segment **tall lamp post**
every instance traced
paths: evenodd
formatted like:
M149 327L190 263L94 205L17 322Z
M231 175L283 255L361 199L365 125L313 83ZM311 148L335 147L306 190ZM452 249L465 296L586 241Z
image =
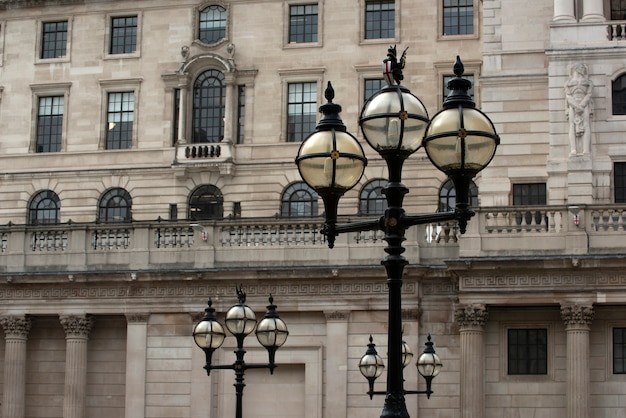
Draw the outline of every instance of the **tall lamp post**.
M241 287L237 288L238 303L233 306L225 313L225 326L237 340L236 359L234 363L227 365L212 365L212 358L213 352L222 345L226 336L223 325L217 321L210 298L203 318L194 326L193 335L195 343L204 350L206 357L205 367L208 376L212 370L229 369L235 371L236 407L236 418L242 418L243 390L245 386L244 375L247 369L268 368L271 375L277 366L275 362L275 351L284 344L289 334L287 327L283 320L279 318L271 294L265 317L257 324L256 314L246 303L246 296ZM266 364L251 364L245 362L244 357L246 351L243 347L244 339L256 329L257 340L268 350L269 362Z
M455 77L448 83L450 93L444 102L443 109L430 120L422 102L401 84L405 59L404 55L398 60L395 46L389 48L387 57L383 62L383 73L387 84L366 102L361 112L359 123L365 140L386 161L389 179L383 190L388 206L383 216L374 220L337 225L337 208L340 197L358 183L364 172L367 161L360 143L348 132L339 115L341 106L333 102L334 92L330 83L324 95L328 102L319 107L322 117L314 132L305 139L300 147L296 160L301 178L322 197L325 209L325 225L323 230L330 248L334 248L335 238L339 233L381 230L388 245L384 250L387 254L381 263L386 269L389 294L387 387L382 417L408 418L404 394L421 393L431 394L430 381L439 372L441 365L429 337L425 351L418 361L418 370L427 380L427 391L408 391L404 389L403 362L408 356L407 348L402 339L402 317L401 298L402 274L408 262L403 255L406 228L417 225L454 220L458 222L461 233L465 233L467 222L474 214L469 205L469 187L473 177L491 161L500 142L492 121L476 107L468 92L471 82L463 78L463 65L458 56L454 66ZM453 181L456 191L456 207L454 211L428 214L410 215L403 210L403 200L409 189L401 182L403 162L420 147L424 148L431 162ZM370 397L378 392L373 391L373 380L382 373L384 367L371 339L366 354L361 360L360 369L370 382Z

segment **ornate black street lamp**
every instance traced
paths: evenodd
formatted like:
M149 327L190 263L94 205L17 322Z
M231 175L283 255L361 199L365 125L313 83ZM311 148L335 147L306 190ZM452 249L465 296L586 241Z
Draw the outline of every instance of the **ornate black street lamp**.
M230 308L225 315L225 326L237 340L236 360L232 365L212 365L212 353L222 345L226 336L223 325L217 321L210 298L203 318L194 326L193 337L197 345L204 350L206 357L206 363L204 367L209 375L211 370L228 369L235 371L236 406L236 418L242 418L242 407L245 371L249 369L268 368L271 375L277 366L275 362L275 351L284 344L289 334L287 327L283 320L279 318L271 294L265 317L257 324L256 313L245 303L246 296L241 287L237 288L238 303ZM256 329L257 340L267 349L270 361L266 364L251 364L245 362L244 357L246 350L242 347L245 337Z
M408 262L403 255L406 228L416 225L454 220L458 222L461 233L465 232L467 222L474 214L469 205L469 187L473 177L492 160L499 142L499 138L490 119L477 108L468 93L471 83L462 77L464 69L458 56L454 68L455 77L447 85L451 91L443 105L443 109L430 120L422 102L400 83L403 78L404 55L398 61L395 47L391 47L383 64L383 73L388 84L367 100L361 112L359 123L365 139L386 161L389 175L388 183L383 190L388 206L383 216L369 221L337 225L337 210L339 198L358 183L362 176L367 162L362 147L354 136L348 133L339 116L342 107L333 102L334 92L329 82L325 94L328 102L319 107L323 116L315 131L301 143L296 160L300 174L305 182L317 191L324 201L326 219L323 232L330 248L334 247L335 237L341 233L374 230L384 230L387 256L381 262L386 270L389 293L388 342L389 359L385 404L381 417L409 418L404 395L411 393L431 394L430 383L442 367L429 336L425 351L418 361L418 369L427 381L427 391L404 391L403 359L407 359L406 348L403 355L401 292L403 271ZM450 177L456 188L456 206L455 211L415 215L407 215L402 207L404 196L410 191L401 181L402 168L405 160L422 146L433 164ZM360 369L370 382L370 396L378 393L373 391L373 379L381 375L384 367L371 339L367 352L361 361Z

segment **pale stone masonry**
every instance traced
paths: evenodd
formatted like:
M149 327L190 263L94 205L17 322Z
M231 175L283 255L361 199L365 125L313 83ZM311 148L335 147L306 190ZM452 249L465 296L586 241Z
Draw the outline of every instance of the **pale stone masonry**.
M234 0L14 0L0 2L0 309L0 387L3 418L214 418L235 416L234 374L229 370L204 371L205 356L190 336L210 297L219 320L236 301L235 287L244 285L248 305L262 318L271 293L291 335L276 354L277 370L250 369L245 373L244 416L259 418L372 418L380 416L384 396L370 398L357 365L371 336L386 362L388 293L381 261L385 244L381 231L341 234L330 251L322 233L324 208L320 199L315 216L287 217L288 189L301 181L294 159L301 142L290 140L294 106L318 108L330 80L346 126L364 146L369 161L363 178L339 203L340 222L368 220L359 206L370 182L387 178L385 163L366 144L356 122L366 97L365 82L382 78L381 63L391 45L408 52L403 84L424 102L431 117L440 108L456 54L463 60L477 106L492 119L502 141L492 162L475 180L479 205L463 236L454 223L424 225L406 230L405 255L410 263L403 278L403 337L417 357L430 333L443 364L430 397L406 395L410 417L467 418L611 418L624 416L626 384L626 191L626 116L620 113L626 70L626 21L616 13L617 0L473 0L461 9L442 0L348 1ZM407 213L432 212L455 196L444 187L446 179L419 149L405 164L403 181L410 190L405 200ZM290 40L291 13L299 14L301 6L315 6L315 37L303 43ZM393 22L393 32L381 38L365 33L367 12L392 6L383 23ZM194 142L196 118L211 109L221 130L212 142ZM230 334L213 357L214 364L232 365L236 343ZM265 363L268 355L252 335L245 340L246 362ZM222 86L219 106L202 108L203 81ZM404 369L405 390L425 389L414 363ZM38 134L57 131L58 150L44 153ZM108 149L109 134L126 127L124 149ZM309 104L294 99L292 85L311 87ZM127 19L136 34L126 39L112 23ZM200 30L224 28L215 42L200 40ZM374 390L385 391L386 377L383 373ZM59 55L42 58L43 45ZM102 201L110 191L117 191L109 206ZM115 47L132 47L120 55L111 49ZM208 10L216 20L201 21ZM208 206L213 212L196 218Z

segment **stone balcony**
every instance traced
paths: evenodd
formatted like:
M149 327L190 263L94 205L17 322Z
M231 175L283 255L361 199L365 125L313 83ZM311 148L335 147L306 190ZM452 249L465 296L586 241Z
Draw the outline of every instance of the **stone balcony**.
M9 225L0 227L0 274L6 277L28 276L70 275L91 272L123 272L131 278L137 272L174 271L192 274L196 271L240 268L255 269L285 269L312 266L334 266L379 265L385 245L382 232L350 233L339 236L332 251L328 249L321 231L322 219L257 219L247 218L194 223L179 221L134 222L129 224L66 224L47 226ZM586 255L621 254L625 252L626 205L588 205L584 206L492 207L479 209L469 224L467 234L460 236L455 224L422 225L408 230L405 256L412 265L443 265L446 260L463 258L526 257L560 256L573 258ZM341 221L359 220L355 217Z

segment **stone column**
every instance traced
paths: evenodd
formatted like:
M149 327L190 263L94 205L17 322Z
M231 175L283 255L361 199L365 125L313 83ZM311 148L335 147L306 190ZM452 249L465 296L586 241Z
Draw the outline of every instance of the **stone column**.
M333 416L342 417L347 416L347 388L348 380L347 376L348 372L348 320L350 316L350 311L325 311L326 321L327 353L334 353L325 357L327 363L325 368L327 375L325 389L326 405L326 409L333 412Z
M484 327L487 317L487 308L483 305L473 304L459 307L455 312L455 317L460 329L460 384L461 418L483 418L485 414L484 407Z
M567 408L567 418L589 418L590 374L590 326L594 316L594 310L592 305L562 304L561 309L561 315L564 322L567 336Z
M224 74L226 87L225 92L224 127L224 143L236 143L236 138L233 137L234 129L234 123L237 119L236 104L238 98L236 81L234 73L229 72Z
M601 22L606 20L604 15L603 0L583 0L583 14L582 21Z
M0 321L5 333L5 347L4 370L2 413L2 418L23 418L25 414L25 392L26 370L26 345L28 336L31 326L31 322L29 318L22 316L8 316L2 318Z
M88 336L93 324L93 318L86 316L75 316L61 316L60 321L66 333L66 357L63 414L63 418L84 418L85 414L86 391L87 381L87 350Z
M571 22L575 22L574 7L574 0L554 0L554 10L553 21Z
M147 329L149 314L126 314L127 324L126 377L125 416L129 418L143 418L145 414L146 372L147 350Z

